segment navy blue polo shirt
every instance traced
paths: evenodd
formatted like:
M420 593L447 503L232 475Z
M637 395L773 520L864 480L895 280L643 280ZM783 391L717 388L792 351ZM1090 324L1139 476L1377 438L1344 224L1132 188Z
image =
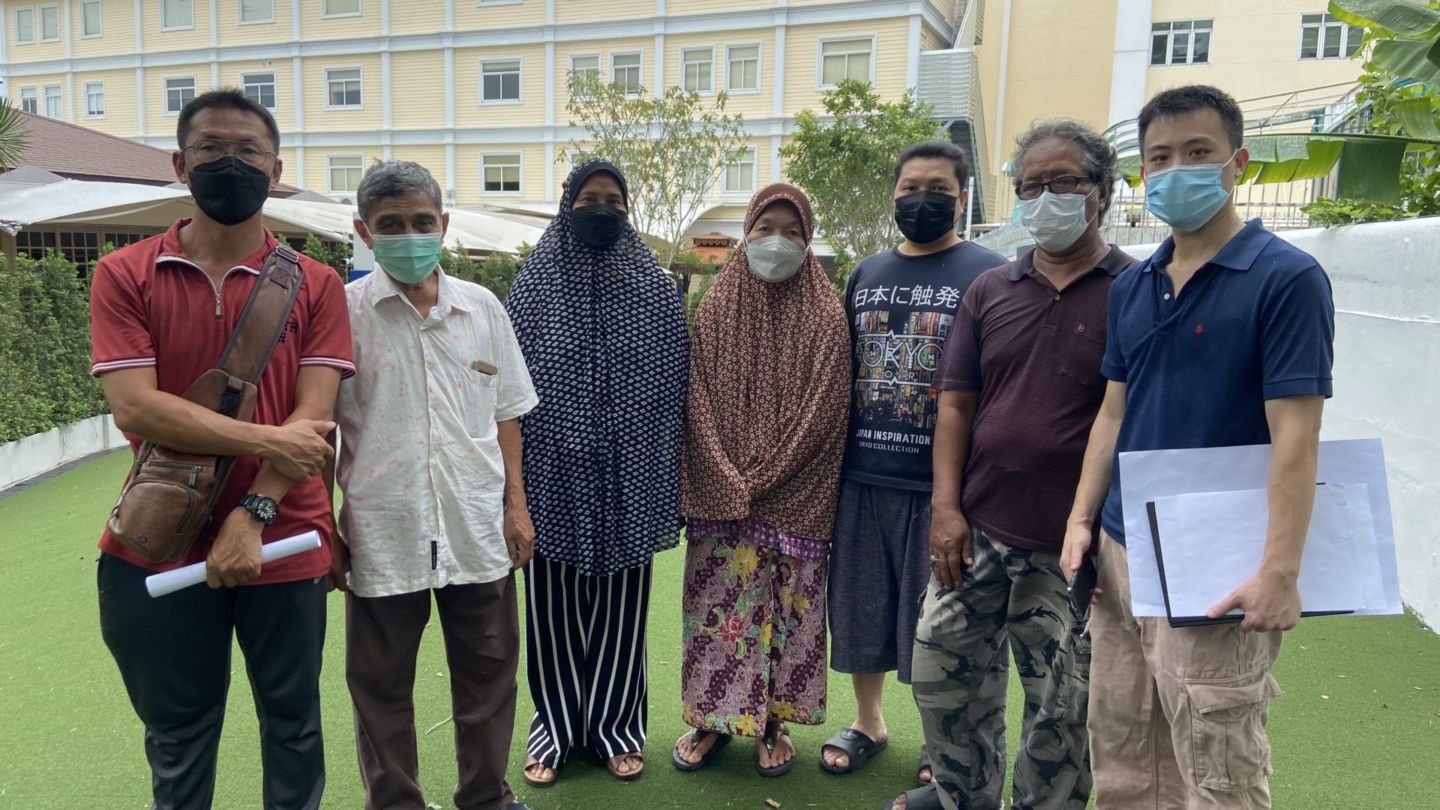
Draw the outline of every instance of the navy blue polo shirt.
M1101 372L1106 378L1126 384L1125 413L1118 437L1111 483L1102 514L1102 527L1119 542L1124 543L1119 456L1120 452L1265 444L1271 441L1264 409L1266 400L1297 396L1332 394L1334 312L1330 282L1316 259L1272 234L1257 219L1250 221L1175 295L1166 267L1174 253L1173 238L1167 238L1151 257L1120 274L1109 292L1107 342Z

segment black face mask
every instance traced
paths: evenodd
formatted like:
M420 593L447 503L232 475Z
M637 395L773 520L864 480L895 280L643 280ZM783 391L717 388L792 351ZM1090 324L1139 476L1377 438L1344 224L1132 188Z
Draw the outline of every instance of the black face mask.
M607 249L614 245L619 238L628 220L627 213L611 206L603 205L590 205L574 209L572 213L573 228L576 237L582 244L597 250Z
M932 243L955 231L955 214L958 201L956 197L941 192L917 191L898 198L895 202L895 220L902 234L913 243L923 245Z
M261 209L268 195L271 180L269 175L234 156L228 156L191 168L188 176L190 193L199 208L206 216L223 225L236 225L249 219Z

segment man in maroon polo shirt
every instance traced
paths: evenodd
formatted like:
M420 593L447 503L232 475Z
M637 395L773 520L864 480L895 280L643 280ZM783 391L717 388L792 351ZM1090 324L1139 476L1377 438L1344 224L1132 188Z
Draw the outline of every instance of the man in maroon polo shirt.
M1004 708L1011 650L1027 698L1011 793L1015 810L1084 810L1091 788L1084 716L1041 706L1059 678L1057 668L1074 622L1060 559L1071 496L1079 477L1088 435L1105 391L1100 366L1105 344L1107 301L1111 280L1134 260L1101 238L1100 226L1120 176L1115 152L1098 133L1073 121L1039 123L1019 138L1013 162L1023 224L1037 241L1035 249L975 280L961 304L936 384L942 391L935 438L931 544L932 575L915 638L913 687L934 764L933 785L910 792L896 808L999 808L1005 780Z
M181 398L189 384L217 362L276 239L262 226L261 207L282 172L277 125L269 112L233 89L195 97L180 113L174 167L196 201L195 218L179 220L166 232L108 255L97 264L91 295L93 360L115 419L135 449L145 440L181 451L238 458L210 525L187 559L168 565L151 565L106 533L101 537L98 582L101 629L144 730L156 810L202 810L212 805L216 760L230 677L232 636L239 639L259 716L266 810L311 810L319 805L325 781L318 692L333 522L329 495L317 472L331 451L326 441L340 379L355 370L343 283L332 269L302 256L303 282L279 343L260 380L253 424L231 419ZM156 571L204 560L209 584L152 600L143 579ZM313 530L321 534L322 548L260 567L261 543Z

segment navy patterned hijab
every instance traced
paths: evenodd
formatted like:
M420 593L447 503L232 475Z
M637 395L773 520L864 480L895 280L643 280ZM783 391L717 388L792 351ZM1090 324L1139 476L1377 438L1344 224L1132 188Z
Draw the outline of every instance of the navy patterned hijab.
M616 244L602 251L585 246L574 235L571 211L584 180L600 171L611 173L625 187L621 171L605 161L588 161L570 172L558 213L526 261L505 302L541 402L522 421L527 499L537 534L537 555L577 567L588 576L606 576L650 561L656 551L676 546L682 525L678 498L687 372L688 334L678 293L634 228L627 224Z

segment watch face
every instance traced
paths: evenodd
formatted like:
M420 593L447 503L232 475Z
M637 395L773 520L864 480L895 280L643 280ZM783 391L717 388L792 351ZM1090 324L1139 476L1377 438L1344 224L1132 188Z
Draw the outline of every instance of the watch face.
M278 516L278 506L274 500L267 497L252 495L244 500L243 504L257 520L267 525L271 524Z

